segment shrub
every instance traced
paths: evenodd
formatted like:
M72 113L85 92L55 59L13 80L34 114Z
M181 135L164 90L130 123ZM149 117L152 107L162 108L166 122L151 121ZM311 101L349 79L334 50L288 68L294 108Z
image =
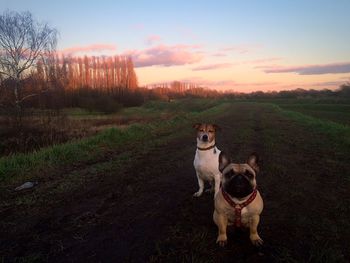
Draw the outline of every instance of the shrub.
M90 111L97 111L109 114L117 112L121 110L123 106L119 103L113 98L109 96L105 95L99 95L101 96L92 97L88 96L90 97L81 98L80 101L79 106L86 109Z

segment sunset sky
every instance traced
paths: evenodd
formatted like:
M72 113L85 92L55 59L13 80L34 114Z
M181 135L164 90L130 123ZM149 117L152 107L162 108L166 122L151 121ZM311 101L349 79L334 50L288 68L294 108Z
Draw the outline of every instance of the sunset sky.
M60 33L57 49L64 54L79 55L132 55L140 85L165 82L176 80L193 82L221 90L229 89L245 92L260 90L267 91L301 88L310 89L336 88L341 84L350 80L350 18L350 0L325 1L319 0L288 0L264 1L260 0L238 1L126 1L72 1L0 0L0 10L31 11L37 20L44 21L57 28Z

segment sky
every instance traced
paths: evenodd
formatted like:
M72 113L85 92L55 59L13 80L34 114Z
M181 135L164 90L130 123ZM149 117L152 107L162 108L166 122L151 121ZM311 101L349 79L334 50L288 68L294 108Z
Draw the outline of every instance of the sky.
M76 56L85 55L132 55L140 86L173 81L183 81L195 83L219 90L231 90L240 92L289 90L298 88L311 89L336 89L343 83L350 81L350 23L349 16L350 0L242 0L218 1L194 0L180 1L126 0L122 1L70 0L51 1L27 0L0 0L0 13L6 10L17 11L30 11L38 21L47 22L59 31L57 50L63 54Z

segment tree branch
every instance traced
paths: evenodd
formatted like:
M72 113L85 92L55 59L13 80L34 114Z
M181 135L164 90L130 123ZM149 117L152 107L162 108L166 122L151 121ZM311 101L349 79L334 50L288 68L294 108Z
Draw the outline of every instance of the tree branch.
M16 102L19 103L20 103L27 99L32 97L37 96L50 91L51 89L52 88L48 88L48 89L40 91L39 93L32 94L25 96L21 99Z
M6 75L10 77L13 77L11 75L5 72L1 71L0 70L0 74L2 74Z

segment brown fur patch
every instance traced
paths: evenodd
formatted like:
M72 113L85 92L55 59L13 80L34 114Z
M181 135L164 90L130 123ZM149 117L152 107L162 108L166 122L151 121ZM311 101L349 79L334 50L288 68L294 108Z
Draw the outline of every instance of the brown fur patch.
M193 125L193 129L194 127L197 131L197 137L200 138L203 134L207 134L208 136L208 141L209 143L213 141L215 139L216 131L220 130L220 128L219 126L215 124L197 123Z

